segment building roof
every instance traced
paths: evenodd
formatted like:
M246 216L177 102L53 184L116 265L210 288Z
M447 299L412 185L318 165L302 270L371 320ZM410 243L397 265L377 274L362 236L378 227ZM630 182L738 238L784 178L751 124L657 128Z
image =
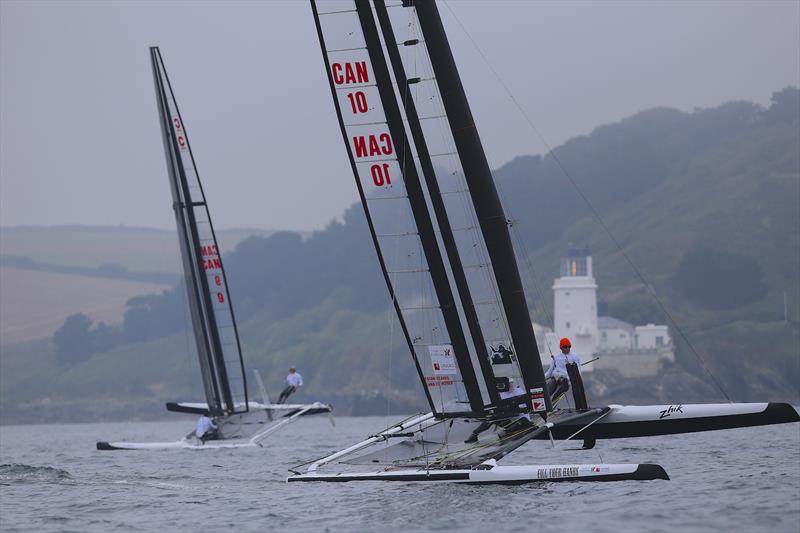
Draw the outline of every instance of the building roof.
M628 323L618 319L612 317L604 316L599 316L597 324L599 330L617 329L621 329L626 331L630 334L634 334L634 326Z

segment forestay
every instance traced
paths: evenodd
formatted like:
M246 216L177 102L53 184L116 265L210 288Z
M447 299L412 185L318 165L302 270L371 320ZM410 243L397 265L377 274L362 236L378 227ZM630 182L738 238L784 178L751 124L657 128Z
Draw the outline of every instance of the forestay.
M213 415L248 412L248 402L243 363L238 335L222 262L206 202L185 128L158 47L151 47L151 56L157 99L177 224L184 274L207 403Z

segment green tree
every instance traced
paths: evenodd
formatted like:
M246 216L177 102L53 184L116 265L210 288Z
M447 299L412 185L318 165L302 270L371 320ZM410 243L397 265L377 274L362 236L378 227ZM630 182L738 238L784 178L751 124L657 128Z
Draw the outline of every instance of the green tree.
M800 89L793 87L787 87L782 90L774 93L771 95L771 106L764 113L767 122L771 124L778 123L795 123L800 121Z
M61 328L58 329L53 336L53 342L56 347L56 355L60 364L70 364L87 360L93 351L93 345L90 330L93 321L87 316L81 313L68 316Z
M685 254L673 279L673 285L687 297L699 304L719 309L736 307L754 302L762 298L767 290L762 269L755 258L734 254L729 252L708 247L696 247Z

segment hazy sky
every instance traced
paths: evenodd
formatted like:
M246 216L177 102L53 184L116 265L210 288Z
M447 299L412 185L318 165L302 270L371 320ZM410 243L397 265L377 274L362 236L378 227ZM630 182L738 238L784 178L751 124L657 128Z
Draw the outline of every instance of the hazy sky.
M173 228L171 204L147 46L160 46L190 138L216 227L321 228L356 199L356 189L338 127L308 2L130 2L0 1L0 224L117 224ZM800 85L800 2L467 2L451 0L439 7L493 168L519 155L542 153L545 148L521 116L450 12L456 15L551 146L648 107L663 105L689 110L739 98L767 105L771 93L788 85Z

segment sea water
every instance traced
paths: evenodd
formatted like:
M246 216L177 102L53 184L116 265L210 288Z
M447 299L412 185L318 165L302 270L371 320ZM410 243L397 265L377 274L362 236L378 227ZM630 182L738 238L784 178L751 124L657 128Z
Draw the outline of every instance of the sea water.
M191 429L195 420L178 415L173 422L0 426L0 531L57 531L103 532L110 531L433 531L438 530L499 532L642 532L763 531L797 533L800 529L800 423L660 437L598 441L595 451L577 451L578 443L532 441L502 460L502 464L522 464L624 462L662 464L672 480L589 483L569 482L528 484L517 486L367 482L355 483L285 483L289 467L349 446L403 417L337 418L333 428L325 415L301 420L266 439L264 448L241 449L146 451L96 451L96 440L164 441L177 439Z

